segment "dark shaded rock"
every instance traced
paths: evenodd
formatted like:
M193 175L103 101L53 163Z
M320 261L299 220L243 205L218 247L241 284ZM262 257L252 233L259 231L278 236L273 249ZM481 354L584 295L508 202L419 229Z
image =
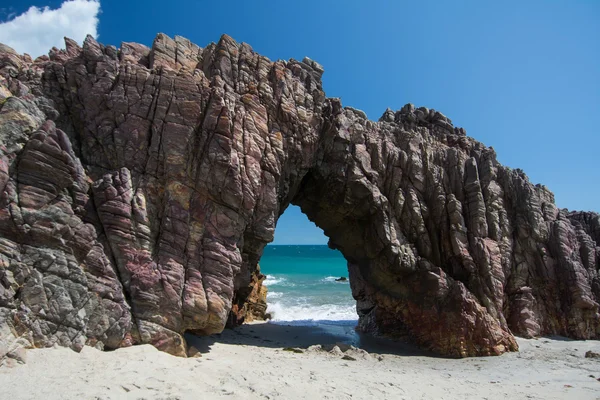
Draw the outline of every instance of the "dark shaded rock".
M258 263L265 245L272 240L277 220L290 204L295 204L330 237L329 246L340 250L349 262L349 278L363 331L393 336L408 336L425 347L449 356L492 355L518 349L512 333L529 337L550 333L589 340L600 336L599 217L594 213L572 213L555 207L553 195L543 186L533 186L522 171L505 168L497 162L495 152L469 137L440 112L408 104L398 111L386 110L379 122L369 121L364 113L325 96L321 81L324 68L310 59L273 62L227 36L202 49L183 38L158 34L151 48L124 42L120 49L102 45L88 35L82 47L66 39L66 50L54 49L34 61L0 45L0 359L21 347L62 345L80 349L84 344L109 349L145 342L177 355L187 355L183 332L211 334L264 313L265 303Z
M600 358L600 353L597 353L590 350L585 353L585 358Z
M282 351L297 353L299 354L304 353L304 350L297 348L287 347L282 349L284 350Z
M342 277L335 279L335 281L340 282L346 282L347 280L347 278L345 277Z

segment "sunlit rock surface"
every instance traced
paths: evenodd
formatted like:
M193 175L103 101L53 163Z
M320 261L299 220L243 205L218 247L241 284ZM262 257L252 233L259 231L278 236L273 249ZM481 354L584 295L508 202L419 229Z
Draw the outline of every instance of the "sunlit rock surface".
M530 184L523 172L500 166L493 151L470 137L438 111L408 105L398 111L386 110L378 122L368 120L362 111L343 107L338 99L327 98L321 87L322 66L310 59L273 62L227 36L202 49L184 38L158 34L151 48L133 43L104 47L89 36L82 47L66 39L66 50L55 49L34 61L0 44L0 357L18 357L20 347L63 345L78 349L87 344L107 350L144 342L175 355L186 355L184 331L210 335L246 318L248 296L260 295L260 273L256 267L265 245L272 240L277 220L289 204L296 204L321 228L349 262L350 279L362 330L392 336L407 335L424 347L449 356L492 355L518 349L513 334L529 337L552 333L583 339L600 337L598 268L600 225L597 213L570 213L555 206L552 193L542 186Z

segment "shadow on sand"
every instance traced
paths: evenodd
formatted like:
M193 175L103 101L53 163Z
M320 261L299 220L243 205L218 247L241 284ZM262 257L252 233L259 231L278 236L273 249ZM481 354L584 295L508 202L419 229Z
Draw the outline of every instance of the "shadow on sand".
M279 321L275 322L244 324L232 329L226 329L222 333L204 337L186 334L185 338L189 345L195 347L202 353L209 353L214 343L274 348L306 348L312 345L330 345L338 343L342 343L355 346L370 353L412 356L441 357L439 355L420 349L410 342L398 341L363 334L355 331L356 321L312 321L309 326L303 325L299 326L289 322Z

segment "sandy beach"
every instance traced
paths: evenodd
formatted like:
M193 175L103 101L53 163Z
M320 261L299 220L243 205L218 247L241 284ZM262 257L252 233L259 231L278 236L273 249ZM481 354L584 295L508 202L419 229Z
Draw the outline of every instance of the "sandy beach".
M358 336L351 327L319 325L311 327L257 323L242 326L211 337L188 337L188 342L201 350L201 357L179 358L161 352L148 345L130 347L111 352L102 352L87 346L80 354L65 348L36 349L28 351L26 364L0 367L0 385L3 399L211 399L215 398L268 399L576 399L600 399L600 360L583 357L587 350L600 351L600 343L596 341L573 341L561 338L519 339L521 351L497 357L456 359L446 359L422 352L411 345Z

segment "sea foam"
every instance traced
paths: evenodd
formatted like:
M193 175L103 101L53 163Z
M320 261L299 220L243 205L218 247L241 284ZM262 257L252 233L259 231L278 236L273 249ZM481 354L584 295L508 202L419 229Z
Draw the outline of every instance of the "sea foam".
M274 285L279 284L285 281L285 278L280 277L276 277L272 275L266 275L266 277L262 284L268 287Z
M288 305L278 302L274 302L268 305L267 312L271 313L273 321L333 321L356 321L358 318L355 305L346 305L330 304L318 305L310 304Z
M280 277L272 275L266 275L266 277L262 284L268 288L270 286L275 286L275 285L292 287L296 285L294 284L296 283L290 282L284 277Z

